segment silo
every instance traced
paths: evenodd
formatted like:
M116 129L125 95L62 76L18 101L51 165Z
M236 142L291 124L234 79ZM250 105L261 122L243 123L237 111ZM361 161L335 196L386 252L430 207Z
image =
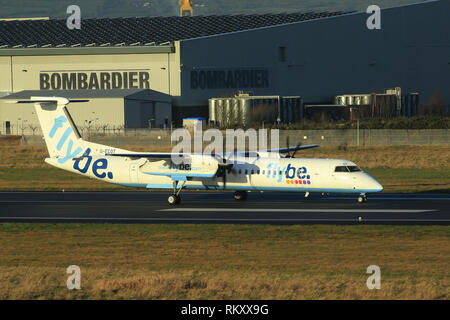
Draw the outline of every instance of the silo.
M212 98L208 100L209 104L209 122L216 123L216 112L217 100L219 99L213 98Z

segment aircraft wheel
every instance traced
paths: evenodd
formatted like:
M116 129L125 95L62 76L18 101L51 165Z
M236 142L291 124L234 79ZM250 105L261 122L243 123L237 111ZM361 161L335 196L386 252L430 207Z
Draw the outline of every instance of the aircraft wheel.
M239 201L243 201L247 199L247 192L243 191L236 191L234 194L234 199Z
M366 203L367 201L367 197L364 195L360 195L358 198L358 203Z
M181 198L179 196L175 195L170 195L168 198L168 203L171 205L176 205L180 203L181 202Z

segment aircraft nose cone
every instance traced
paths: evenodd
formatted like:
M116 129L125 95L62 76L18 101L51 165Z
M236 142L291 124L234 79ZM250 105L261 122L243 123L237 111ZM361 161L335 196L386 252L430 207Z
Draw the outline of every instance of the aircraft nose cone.
M374 178L370 175L366 173L365 174L365 179L363 179L365 187L365 189L371 190L368 192L380 192L384 190L384 187Z
M374 186L374 190L375 188L376 192L380 192L384 190L384 187L377 181L375 181Z
M373 191L374 192L380 192L384 190L384 188L377 180L372 177L370 177L371 179L370 186L372 187L370 187Z

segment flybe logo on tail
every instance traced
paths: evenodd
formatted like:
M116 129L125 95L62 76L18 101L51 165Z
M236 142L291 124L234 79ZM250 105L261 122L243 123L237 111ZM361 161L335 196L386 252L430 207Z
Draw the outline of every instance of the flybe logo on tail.
M90 167L93 174L98 178L103 179L107 177L110 179L113 179L113 172L106 172L108 165L108 160L104 158L99 158L93 162L91 167L92 157L90 155L91 149L88 147L80 159L75 160L73 168L83 174L86 174ZM66 155L62 158L58 158L58 163L63 164L69 160L78 156L82 151L82 147L77 147L73 152L74 145L74 141L70 137L73 130L69 125L65 130L57 143L56 148L59 152L67 144ZM59 129L64 127L64 124L68 122L67 118L65 116L61 116L54 119L54 124L49 134L50 139L54 139L56 133ZM84 165L84 167L80 168L80 162L84 159L88 159Z
M108 166L108 160L104 158L100 158L100 159L95 160L92 165L92 173L98 178L102 179L106 177L110 178L108 179L113 179L113 173L111 172L107 172L107 173L103 170L106 170ZM82 156L82 159L77 159L74 163L73 168L83 174L87 173L88 170L92 161L92 156L90 156L91 149L87 148L85 152ZM83 159L87 159L87 160L83 168L80 167L80 161Z
M71 139L67 140L72 132L72 128L68 127L63 134L59 140L56 147L59 152L67 142L66 156L58 159L58 163L63 164L67 162L70 159L77 156L81 151L82 153L82 148L78 147L73 151L72 150L74 146L74 141ZM63 128L63 124L68 121L65 116L61 116L54 119L54 124L48 136L52 139L56 136L55 135L59 128Z

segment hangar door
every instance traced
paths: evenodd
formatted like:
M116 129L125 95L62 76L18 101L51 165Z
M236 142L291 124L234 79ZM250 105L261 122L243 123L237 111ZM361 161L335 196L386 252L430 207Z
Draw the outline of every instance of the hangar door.
M125 99L125 122L127 128L166 128L169 126L172 119L172 105L168 103L153 101L141 101L131 100Z

